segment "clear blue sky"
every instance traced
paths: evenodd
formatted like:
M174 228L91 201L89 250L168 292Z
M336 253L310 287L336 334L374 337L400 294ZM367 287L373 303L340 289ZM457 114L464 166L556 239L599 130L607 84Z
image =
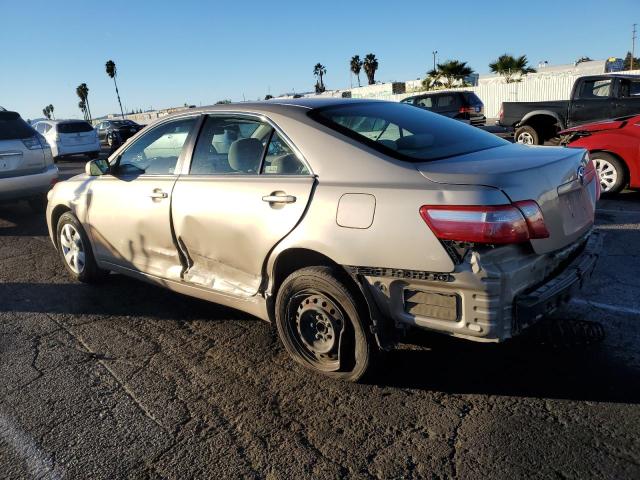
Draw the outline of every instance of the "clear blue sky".
M373 52L381 63L376 78L385 81L422 77L432 64L432 50L438 50L440 60L451 58L467 61L476 72L487 73L488 63L504 52L527 55L534 67L541 59L554 64L569 63L584 55L597 59L623 55L630 49L631 23L640 23L640 0L508 1L470 1L464 0L429 2L425 0L381 1L200 1L145 2L135 1L0 0L0 105L20 112L26 118L40 117L42 108L52 102L57 118L81 116L74 87L83 82L89 85L92 114L98 116L118 110L113 84L104 72L104 63L111 58L117 63L120 93L127 109L156 108L187 104L210 104L220 99L247 100L288 91L306 91L314 88L313 65L319 61L327 67L326 85L330 88L346 87L350 82L348 62L352 55Z

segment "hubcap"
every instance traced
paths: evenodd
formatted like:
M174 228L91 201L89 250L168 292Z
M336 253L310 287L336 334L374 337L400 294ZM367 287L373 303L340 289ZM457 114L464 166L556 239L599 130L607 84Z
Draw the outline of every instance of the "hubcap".
M79 233L72 224L67 223L63 227L60 234L60 244L65 261L70 269L77 274L79 274L85 269L85 252L83 243Z
M342 312L330 298L320 292L302 291L292 299L289 322L289 331L294 335L296 347L299 353L318 368L329 371L337 370L339 366L339 358L340 342L345 322Z
M599 176L601 187L602 192L607 192L611 190L617 182L618 178L618 173L614 165L607 161L607 160L596 158L595 163L596 169Z
M534 144L534 140L532 135L528 132L521 132L516 139L517 143L532 145Z

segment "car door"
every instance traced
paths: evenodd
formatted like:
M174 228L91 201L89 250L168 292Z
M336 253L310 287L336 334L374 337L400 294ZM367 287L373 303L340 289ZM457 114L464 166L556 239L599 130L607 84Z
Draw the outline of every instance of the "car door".
M243 115L211 115L205 120L190 162L176 183L173 194L172 213L174 231L186 265L183 275L183 282L239 297L248 297L256 294L261 283L264 262L272 248L293 229L303 215L314 185L314 177L305 162L280 131L262 118Z
M574 97L570 103L570 109L568 122L568 126L577 125L610 118L614 117L614 104L617 102L613 95L613 78L585 78L576 86Z
M170 218L170 208L173 188L178 174L178 168L185 152L185 145L199 117L194 115L164 122L148 131L125 149L113 162L110 173L98 177L89 184L88 209L88 223L96 257L102 261L162 278L176 279L180 277L181 264L171 231Z
M615 117L619 117L637 114L640 114L640 78L635 77L631 77L627 79L619 78L615 106Z

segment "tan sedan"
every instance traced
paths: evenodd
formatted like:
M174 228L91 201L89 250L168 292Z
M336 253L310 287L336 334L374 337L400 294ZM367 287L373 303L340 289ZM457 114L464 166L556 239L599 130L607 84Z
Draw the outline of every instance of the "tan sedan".
M111 272L133 276L182 293L231 306L276 323L282 342L294 359L310 369L353 381L364 376L377 352L393 347L397 333L412 327L426 328L469 340L502 342L562 305L593 271L599 243L592 231L595 203L599 194L593 166L584 150L518 146L471 127L411 106L389 102L299 99L201 108L163 118L128 141L106 161L90 161L84 174L58 184L50 194L47 215L51 237L68 272L80 281L92 282Z

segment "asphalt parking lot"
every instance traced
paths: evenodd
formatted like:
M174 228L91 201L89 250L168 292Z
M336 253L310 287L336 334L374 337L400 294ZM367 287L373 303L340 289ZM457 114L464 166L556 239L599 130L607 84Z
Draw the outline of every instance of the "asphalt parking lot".
M26 204L0 204L0 471L3 478L402 478L640 478L640 193L626 192L616 198L600 201L596 224L605 235L605 248L594 278L584 293L556 318L557 323L584 320L599 322L607 332L604 342L589 346L577 345L569 338L561 345L548 345L533 335L501 345L481 345L425 334L416 342L388 355L383 369L370 385L343 384L306 373L291 363L271 326L247 315L112 274L99 288L70 282L48 238L44 218L31 212ZM82 171L82 162L60 163L63 176Z

